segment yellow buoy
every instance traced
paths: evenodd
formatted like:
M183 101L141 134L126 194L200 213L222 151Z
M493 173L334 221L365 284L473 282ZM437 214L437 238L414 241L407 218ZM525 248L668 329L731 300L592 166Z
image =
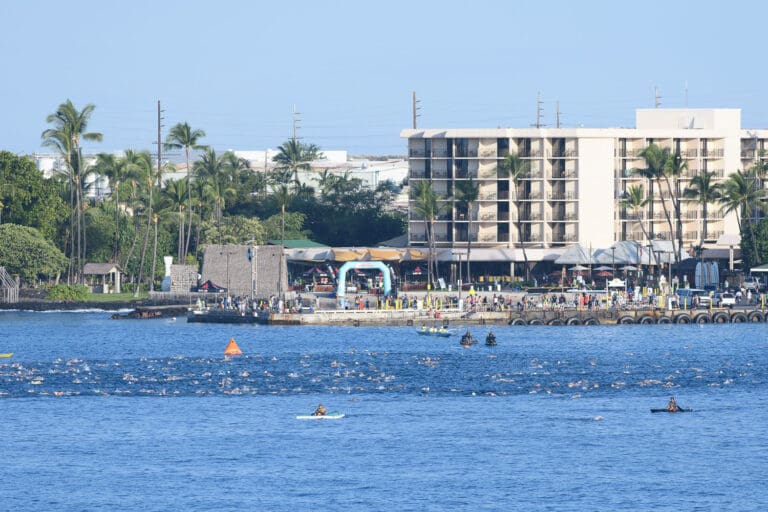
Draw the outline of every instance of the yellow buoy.
M225 356L230 356L239 355L243 354L240 348L237 344L234 338L231 338L224 352Z

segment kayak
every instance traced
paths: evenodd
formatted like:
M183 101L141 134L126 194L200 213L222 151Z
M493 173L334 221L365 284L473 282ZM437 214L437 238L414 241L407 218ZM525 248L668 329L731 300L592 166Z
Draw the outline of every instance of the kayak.
M676 411L670 411L666 408L654 408L650 409L651 413L666 413L687 412L692 412L692 409L686 409L680 408Z
M324 415L300 415L296 416L296 420L333 420L345 418L345 414L341 413L334 412L332 413L328 413Z
M14 353L0 353L0 358L10 358L13 354Z

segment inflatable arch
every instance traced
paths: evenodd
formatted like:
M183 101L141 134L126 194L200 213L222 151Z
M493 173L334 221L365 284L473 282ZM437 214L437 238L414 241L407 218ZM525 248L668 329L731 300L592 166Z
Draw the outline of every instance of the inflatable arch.
M349 270L356 269L377 269L381 271L383 276L384 295L388 296L392 294L390 269L381 261L351 261L343 264L339 270L338 279L337 297L342 300L346 293L346 275Z

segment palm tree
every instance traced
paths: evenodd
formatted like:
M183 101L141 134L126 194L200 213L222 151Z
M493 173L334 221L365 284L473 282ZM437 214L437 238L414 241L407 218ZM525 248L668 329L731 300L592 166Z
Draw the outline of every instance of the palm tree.
M238 162L233 153L229 152L217 158L216 151L207 147L200 160L195 163L194 168L196 179L206 182L207 190L206 196L213 199L215 208L215 218L219 235L221 237L221 224L222 212L226 203L226 199L236 195L236 190L234 186L242 162Z
M278 271L278 302L282 297L282 273L285 232L285 214L287 206L291 203L293 197L286 184L280 184L274 192L274 195L281 209L281 234L280 253Z
M318 183L318 188L319 186L321 196L328 195L332 189L334 183L337 178L329 169L324 170L315 178Z
M511 153L505 157L499 167L498 172L500 178L506 178L510 180L510 190L514 190L515 194L514 201L516 209L516 215L515 222L517 233L517 242L522 249L523 253L526 276L526 282L530 281L530 272L526 249L523 239L522 225L521 220L521 213L522 207L519 199L518 190L522 180L530 173L530 166L529 162L525 161L516 153Z
M240 178L245 173L250 170L250 164L247 159L239 157L232 151L227 151L222 156L222 162L224 170L229 174L230 178L233 183L238 182Z
M722 186L713 182L712 179L715 175L715 172L705 171L700 174L692 178L690 186L683 191L684 197L694 199L702 205L702 226L701 243L702 247L707 238L708 204L716 202L720 199Z
M119 247L120 233L120 197L119 193L121 184L128 174L128 164L127 160L109 153L98 153L97 160L94 169L95 172L108 178L110 188L113 199L115 210L115 225L113 253L113 262L117 263L119 259L120 245Z
M467 247L467 281L472 283L471 276L471 269L470 262L472 235L473 217L474 207L479 197L480 190L479 185L475 183L471 176L468 181L461 181L456 183L456 199L461 208L466 210L468 218Z
M87 125L95 108L94 104L88 104L79 112L74 105L68 98L55 112L46 118L46 122L54 126L42 132L43 145L55 149L65 160L70 193L70 233L71 239L70 280L73 276L79 283L84 262L86 247L86 233L84 225L82 186L85 170L82 161L80 141L102 141L102 134L95 132L87 132Z
M680 261L682 257L683 233L681 213L681 196L683 195L680 189L680 178L688 168L688 162L683 158L679 152L668 154L668 156L663 175L665 179L670 196L676 223L675 236L671 237L677 240L676 261Z
M311 144L305 144L295 139L287 140L283 145L278 147L278 154L273 157L273 161L278 164L277 168L280 170L289 170L293 176L295 186L298 190L299 182L298 174L299 170L309 170L311 162L320 158L323 156L318 146Z
M179 263L183 262L183 249L185 237L185 210L188 206L188 201L189 193L187 189L187 182L180 180L171 180L166 183L164 194L170 203L173 209L178 212L178 220L179 224L178 233L178 239L177 260Z
M747 232L754 251L755 263L759 263L760 259L755 240L753 221L753 211L758 208L766 195L765 190L757 188L757 180L755 176L746 174L741 171L738 171L729 175L728 179L723 183L723 191L720 200L722 210L724 214L735 212L740 233Z
M426 180L419 180L412 185L411 192L412 199L414 200L414 209L425 221L425 233L428 245L428 287L436 281L437 273L437 264L435 256L435 232L434 225L437 218L442 213L447 210L447 203L440 202L441 198L434 190L430 182Z
M633 212L643 234L644 238L650 242L651 239L643 221L643 214L647 205L653 200L650 196L646 197L644 191L644 187L641 185L632 185L627 189L625 197L621 201L623 206ZM659 263L655 253L651 249L651 253L657 260L657 264Z
M184 149L186 162L188 199L189 204L192 204L191 193L192 187L190 186L191 176L191 170L189 160L190 149L195 150L203 149L205 146L199 144L199 140L205 136L205 131L197 129L193 130L187 122L179 123L172 127L163 145L165 150ZM186 241L184 246L183 257L181 263L185 260L189 249L192 218L192 212L190 211Z
M635 169L634 173L648 179L649 188L648 197L653 198L653 188L654 182L661 189L660 180L666 177L666 169L669 158L670 151L666 148L663 149L654 143L652 143L642 150L639 155L646 160L646 167L642 169ZM649 233L651 238L655 238L654 225L653 199L648 204L649 210ZM666 204L662 197L661 204L670 229L670 237L674 246L674 241L672 223Z
M145 237L142 249L137 282L134 297L138 298L142 279L145 260L153 218L153 191L155 187L156 178L155 168L152 161L152 157L148 151L142 151L136 155L135 160L131 165L135 166L141 177L140 184L142 180L146 184L148 192L147 211L147 221L145 233ZM149 283L149 290L153 292L153 280L154 276L151 276Z
M192 182L192 188L193 202L189 209L190 211L190 216L194 216L193 207L197 207L197 219L195 241L195 261L198 261L200 245L200 232L204 209L208 206L211 200L209 187L205 180L196 180Z

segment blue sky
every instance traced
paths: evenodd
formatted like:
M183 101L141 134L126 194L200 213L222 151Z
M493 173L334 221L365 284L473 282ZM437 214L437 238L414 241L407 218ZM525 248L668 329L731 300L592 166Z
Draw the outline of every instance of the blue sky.
M6 0L0 3L0 53L4 70L0 86L0 148L23 154L41 151L40 138L48 114L69 97L79 108L90 102L96 106L89 129L103 133L104 142L87 146L88 150L152 149L156 134L156 101L163 102L165 129L182 120L207 132L204 142L219 150L275 147L291 136L291 113L294 103L300 113L299 136L326 150L346 150L353 154L405 154L405 141L399 138L400 129L411 127L411 94L415 89L420 100L419 128L526 127L535 121L537 92L542 93L544 123L553 126L559 100L562 126L611 127L634 125L634 108L652 108L657 85L663 107L685 107L696 108L741 108L744 128L768 127L766 47L763 34L768 12L767 2L661 1L626 2L406 1L297 1L293 2L209 1L36 1Z

